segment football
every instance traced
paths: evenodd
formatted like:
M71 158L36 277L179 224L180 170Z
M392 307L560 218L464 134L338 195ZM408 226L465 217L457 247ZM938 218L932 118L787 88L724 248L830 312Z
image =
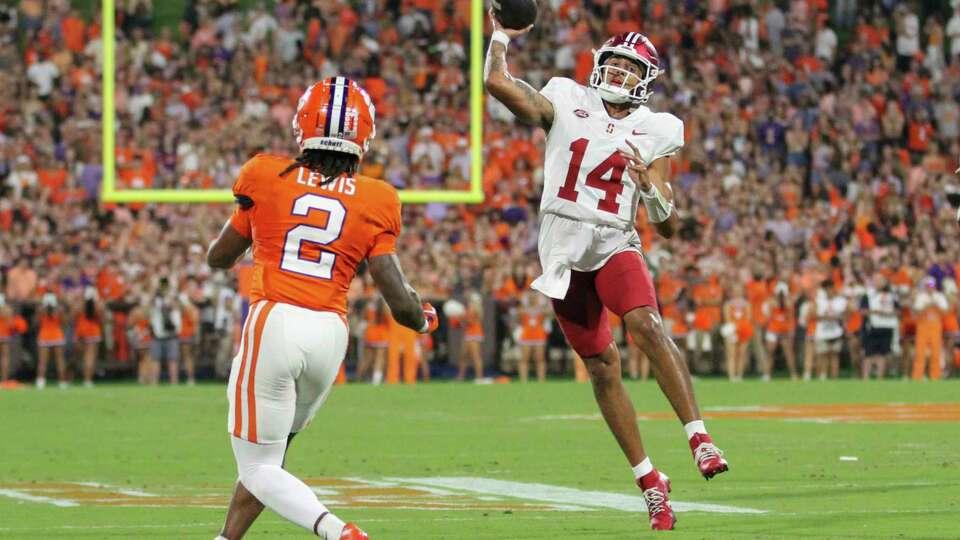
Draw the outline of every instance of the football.
M491 2L496 19L506 28L513 29L523 29L535 22L538 14L537 0L491 0Z

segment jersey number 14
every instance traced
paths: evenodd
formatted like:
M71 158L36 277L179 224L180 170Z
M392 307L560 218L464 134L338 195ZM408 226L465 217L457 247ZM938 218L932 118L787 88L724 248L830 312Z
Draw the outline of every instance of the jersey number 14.
M587 174L585 185L604 191L604 197L599 201L597 206L599 210L619 215L620 205L617 201L617 196L623 191L622 176L626 166L626 161L618 152L614 152ZM582 164L589 142L587 138L580 138L570 143L570 149L573 153L564 184L559 190L558 197L575 203L578 201L579 193L576 188ZM609 178L604 178L609 172Z

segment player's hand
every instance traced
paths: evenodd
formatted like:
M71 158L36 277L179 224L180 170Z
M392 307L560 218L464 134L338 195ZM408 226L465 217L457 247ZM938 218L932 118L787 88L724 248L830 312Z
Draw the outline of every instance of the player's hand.
M500 31L507 35L511 40L530 31L533 28L533 24L530 25L522 29L512 29L504 27L496 18L492 6L488 11L492 26L494 31Z
M626 144L630 147L631 152L619 151L627 162L627 169L629 176L633 181L639 190L643 192L649 192L651 188L652 184L648 177L647 172L648 168L646 163L641 158L639 149L628 140L625 140Z
M439 318L436 309L429 303L424 302L422 306L423 308L423 314L427 322L427 327L426 331L421 333L431 333L437 329L439 325Z

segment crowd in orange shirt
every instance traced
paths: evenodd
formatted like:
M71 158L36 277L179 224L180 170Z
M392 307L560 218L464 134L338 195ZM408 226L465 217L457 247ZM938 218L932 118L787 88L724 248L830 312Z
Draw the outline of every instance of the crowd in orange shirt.
M905 57L896 48L898 21L914 10L886 12L882 4L857 12L827 11L826 1L793 1L782 11L771 2L722 0L706 3L560 0L542 3L539 21L532 33L510 45L511 72L539 87L558 74L585 81L592 65L591 48L616 31L641 29L653 40L666 64L650 107L673 112L686 122L686 146L671 166L683 227L678 239L663 240L638 216L648 264L655 273L663 319L698 373L723 372L736 379L753 370L762 377L781 369L798 377L834 374L816 351L817 297L825 281L833 281L852 307L843 322L843 365L862 365L863 292L883 275L899 293L898 349L886 372L943 377L954 361L958 240L946 194L957 182L960 61L954 52L960 14L917 10L922 23L918 53ZM245 160L258 149L293 154L288 118L304 84L329 74L345 74L361 82L376 102L379 130L362 172L403 188L464 187L469 179L466 0L425 0L367 3L280 1L267 10L238 11L230 2L190 1L177 29L157 29L149 1L118 3L117 171L123 187L230 187ZM122 363L138 356L131 338L158 277L167 275L185 295L184 306L204 306L193 327L201 335L216 335L213 357L229 357L243 302L244 266L233 276L215 278L202 262L202 250L231 212L227 206L99 206L100 14L74 12L66 0L26 0L0 9L0 220L0 274L9 312L23 322L0 324L2 333L15 326L32 359L18 368L32 370L39 325L34 307L51 291L63 306L66 346L90 329L77 318L85 289L93 286L105 310L100 355ZM523 357L538 362L541 337L549 370L563 369L554 351L567 349L548 317L532 313L519 301L539 271L536 257L537 209L542 180L543 130L520 127L491 99L484 104L483 204L406 206L399 256L414 285L429 299L466 301L476 291L483 299L482 316L448 321L434 343L400 338L381 322L355 340L374 349L385 339L405 344L376 362L389 380L424 375L424 359L447 360L450 376L481 334L482 371L513 371ZM353 329L363 328L363 306L374 300L367 281L355 286ZM945 310L934 299L916 303L931 276L948 303ZM227 295L232 279L240 283L240 297Z

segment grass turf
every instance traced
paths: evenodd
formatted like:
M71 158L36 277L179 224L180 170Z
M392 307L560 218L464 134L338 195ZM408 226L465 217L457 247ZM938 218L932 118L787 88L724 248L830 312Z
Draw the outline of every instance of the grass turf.
M763 509L766 514L681 513L673 538L960 538L960 460L955 452L960 426L957 422L823 423L762 419L710 419L709 408L775 404L874 403L952 403L959 402L957 382L916 384L907 382L741 383L706 380L695 385L712 434L727 454L732 470L708 483L697 475L681 428L675 420L640 420L645 444L656 466L673 477L673 500ZM286 465L297 476L363 478L465 476L544 484L638 496L618 447L600 419L537 419L546 415L592 415L597 412L589 386L564 381L543 384L480 385L439 383L409 387L343 386L336 389L313 423L295 442ZM225 495L236 475L225 429L226 401L223 386L141 388L127 385L104 385L93 389L0 392L0 487L35 482L97 481L133 489L166 493L187 490ZM486 509L438 510L333 507L343 518L357 522L375 538L525 539L544 538L624 538L650 535L645 513L605 509L590 512ZM214 538L224 515L224 508L82 506L66 508L0 496L0 538ZM655 383L631 383L627 386L640 413L670 411ZM301 538L307 533L266 511L248 537ZM858 462L839 461L840 456L857 456Z

